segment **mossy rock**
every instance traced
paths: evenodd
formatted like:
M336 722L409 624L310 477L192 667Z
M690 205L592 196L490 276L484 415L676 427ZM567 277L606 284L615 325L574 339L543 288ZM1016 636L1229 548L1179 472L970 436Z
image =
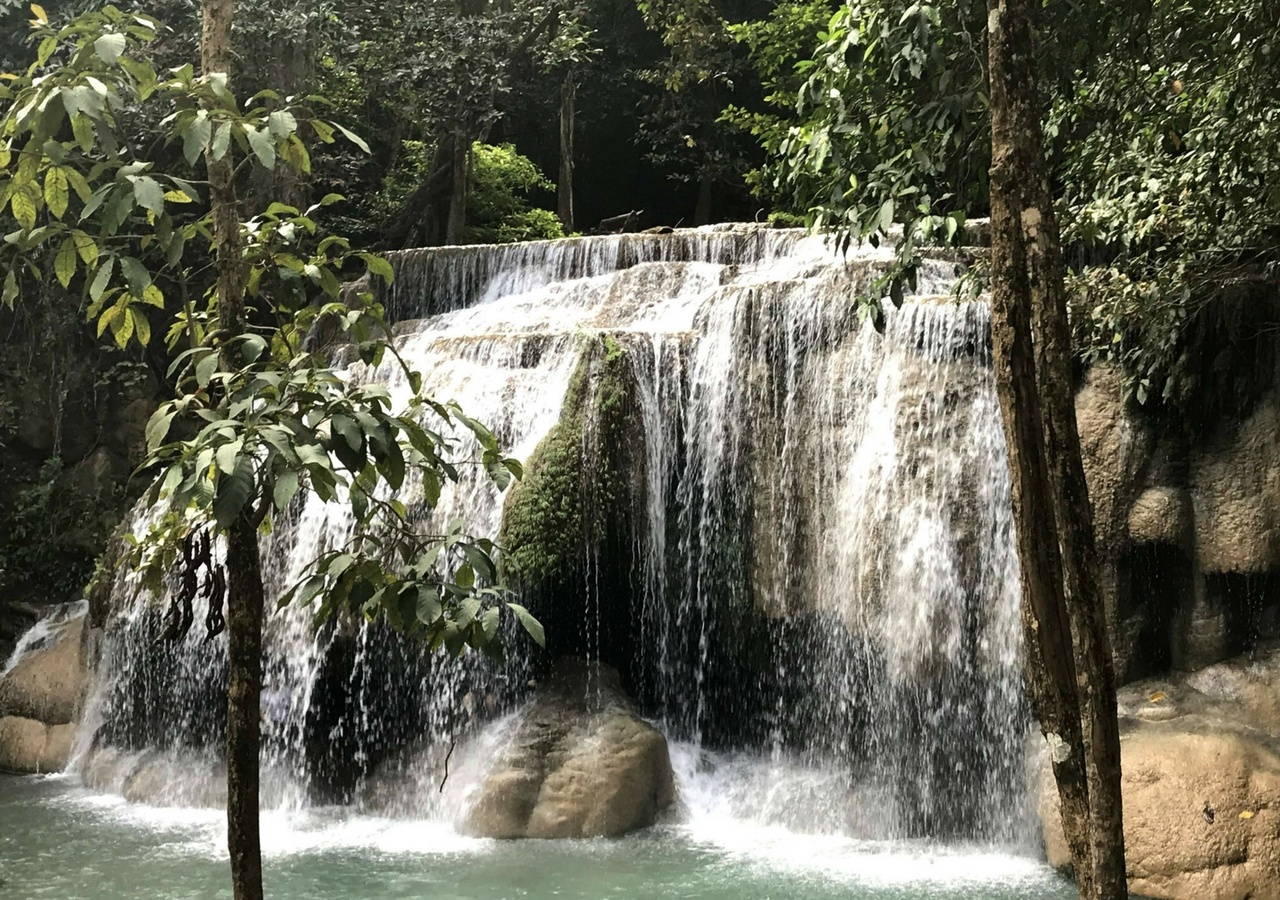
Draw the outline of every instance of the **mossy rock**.
M632 418L634 383L625 351L610 337L592 338L584 349L567 388L560 419L531 454L522 480L512 488L506 500L499 541L505 578L531 589L567 581L580 569L586 548L601 540L632 490L631 479L636 476L635 456L643 440Z

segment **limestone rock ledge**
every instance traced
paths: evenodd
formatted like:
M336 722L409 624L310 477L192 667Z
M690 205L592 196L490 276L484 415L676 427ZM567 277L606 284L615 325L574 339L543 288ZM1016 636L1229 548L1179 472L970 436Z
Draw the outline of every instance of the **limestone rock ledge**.
M17 716L0 717L0 771L16 772L22 774L42 774L58 772L65 768L68 761L75 732L75 725L69 724L50 726L42 722Z
M22 657L10 672L0 680L0 769L21 773L48 773L62 770L66 766L87 679L82 650L84 618L80 617L59 626L42 649L33 650Z
M1122 786L1129 885L1133 893L1158 900L1280 900L1280 692L1280 651L1230 661L1190 674L1179 674L1131 684L1119 691L1122 738ZM1058 812L1057 795L1047 763L1038 767L1038 805L1049 863L1065 870L1070 862Z
M639 717L621 688L618 674L608 667L566 658L558 662L524 715L510 743L479 787L461 826L474 836L501 838L572 838L613 837L651 825L674 801L674 781L665 736Z
M45 648L25 655L0 682L0 716L18 716L37 720L49 725L62 725L75 721L86 683L86 675L81 653L82 635L85 619L80 617L60 626Z

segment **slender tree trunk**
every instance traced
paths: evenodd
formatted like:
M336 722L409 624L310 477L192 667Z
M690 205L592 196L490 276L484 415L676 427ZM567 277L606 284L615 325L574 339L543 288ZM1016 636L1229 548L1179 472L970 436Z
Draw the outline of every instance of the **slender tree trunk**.
M574 231L574 202L573 183L574 161L574 127L576 92L573 68L570 68L563 81L561 91L560 128L560 161L558 187L558 205L557 212L566 234Z
M694 226L700 226L710 223L714 182L711 172L705 166L699 177L699 189L694 216Z
M288 96L302 95L310 92L312 66L307 31L300 36L284 35L277 38L274 49L275 57L275 87L281 95ZM274 182L273 199L301 209L308 205L308 176L290 166L277 166L273 172L267 174L266 179L268 186ZM300 4L294 4L287 14L302 17L306 9ZM303 138L300 129L299 138Z
M264 593L256 529L242 516L228 531L226 564L228 596L229 679L227 713L228 842L235 900L262 900L263 894L259 822L260 699L262 684L261 658Z
M263 609L263 588L256 528L246 512L226 531L227 614L229 680L227 710L228 845L235 900L263 900L259 824L259 774L261 666L261 633ZM206 155L217 269L216 293L220 328L224 335L239 335L246 330L244 267L232 153L229 149L220 160ZM231 73L231 30L234 0L203 0L201 59L203 74ZM238 360L224 357L223 367L238 367Z
M445 244L456 244L461 242L466 222L466 203L470 158L470 147L463 126L460 121L455 128L453 138L452 181Z
M991 176L993 357L1009 452L1023 586L1023 617L1033 704L1052 749L1064 825L1082 899L1121 900L1127 896L1120 787L1120 757L1113 664L1101 608L1092 521L1075 418L1063 262L1044 156L1034 61L1035 44L1029 0L988 0L993 149Z

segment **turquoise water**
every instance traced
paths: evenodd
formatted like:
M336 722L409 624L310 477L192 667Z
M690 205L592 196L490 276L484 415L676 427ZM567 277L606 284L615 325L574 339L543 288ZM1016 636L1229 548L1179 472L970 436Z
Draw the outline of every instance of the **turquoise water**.
M503 842L462 838L444 824L353 815L343 810L263 815L266 893L276 900L430 898L434 900L631 900L635 898L700 898L704 900L815 900L828 897L855 900L1071 900L1072 886L1030 857L985 849L941 848L924 844L860 842L842 838L800 835L723 820L661 827L617 841ZM223 847L223 815L217 810L165 809L128 805L118 798L89 793L70 778L0 778L0 898L76 900L208 900L231 897Z

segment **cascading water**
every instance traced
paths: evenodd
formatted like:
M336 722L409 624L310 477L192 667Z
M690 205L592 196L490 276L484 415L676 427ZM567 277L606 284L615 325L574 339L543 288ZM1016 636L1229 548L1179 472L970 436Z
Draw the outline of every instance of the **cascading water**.
M985 306L947 298L956 265L940 258L925 265L917 294L890 316L884 336L859 322L853 297L888 260L888 250L861 251L846 262L799 232L731 226L658 236L616 236L524 245L412 251L396 256L397 281L382 297L395 320L401 354L426 376L427 390L488 424L509 453L524 460L570 412L582 418L578 502L590 512L575 549L571 577L525 588L556 649L602 657L669 735L690 814L726 816L801 830L875 838L929 835L1009 843L1023 831L1022 742L1027 717L1021 700L1016 585L1004 452L989 368ZM471 719L493 718L519 700L541 663L523 649L506 663L434 661L377 625L314 626L309 610L289 608L269 619L264 697L266 804L289 808L335 799L417 815L451 817L465 800L465 774L440 798L438 765ZM158 799L177 804L216 803L225 656L194 633L179 647L153 648L158 606L121 573L80 745L86 780L139 795L148 780L165 782ZM268 594L282 592L318 553L346 539L352 523L337 509L310 498L266 539ZM504 500L488 482L468 474L431 515L438 523L461 515L478 534L500 535ZM389 367L350 376L386 380L394 396L408 396L403 377ZM473 742L487 759L510 717Z

